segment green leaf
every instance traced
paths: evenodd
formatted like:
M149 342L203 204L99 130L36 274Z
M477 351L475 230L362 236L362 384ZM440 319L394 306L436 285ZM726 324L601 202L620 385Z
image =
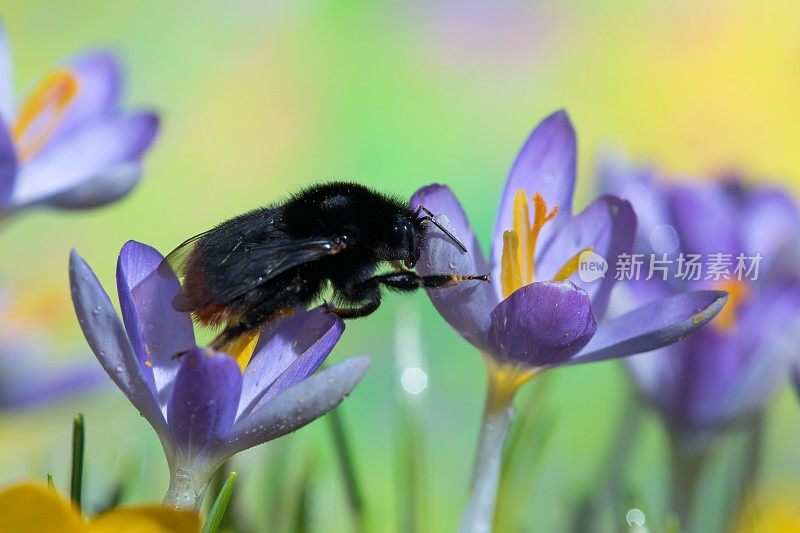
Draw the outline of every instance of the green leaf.
M334 449L343 480L349 508L357 531L365 530L365 510L352 452L340 413L340 407L329 412L326 417L329 422L334 445Z
M231 472L222 487L210 510L206 521L201 533L215 533L220 525L232 494L234 484L238 475L237 472Z
M77 414L73 421L73 435L71 485L71 497L79 511L81 508L81 503L82 481L84 453L85 436L84 419L83 414Z

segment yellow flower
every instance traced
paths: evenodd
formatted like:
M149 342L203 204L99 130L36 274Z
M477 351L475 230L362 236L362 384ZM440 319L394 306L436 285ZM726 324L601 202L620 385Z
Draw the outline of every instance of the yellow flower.
M24 532L51 533L109 533L123 531L130 533L197 533L200 529L200 518L196 512L175 510L155 505L114 509L103 513L87 522L77 509L51 489L36 483L25 482L11 486L0 492L0 533L20 533Z
M737 522L736 533L800 533L800 511L795 504L796 500L784 497L774 497L757 501L752 500L746 505Z

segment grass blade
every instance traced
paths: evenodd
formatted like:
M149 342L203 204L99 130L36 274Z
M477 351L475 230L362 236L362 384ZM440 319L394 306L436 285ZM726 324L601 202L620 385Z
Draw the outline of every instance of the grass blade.
M326 416L329 422L334 443L334 449L342 474L349 506L354 522L356 531L365 531L365 521L363 499L359 487L352 454L340 413L340 407L329 412Z
M231 472L224 483L211 508L201 533L215 533L221 523L231 497L235 481L238 475L237 472Z
M73 421L72 459L71 488L70 494L71 498L79 510L81 509L82 485L85 436L84 418L82 414L77 414Z

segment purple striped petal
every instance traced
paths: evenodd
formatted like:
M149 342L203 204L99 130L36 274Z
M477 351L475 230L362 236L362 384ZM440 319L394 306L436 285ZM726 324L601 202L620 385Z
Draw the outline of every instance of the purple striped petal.
M715 183L692 183L675 186L671 193L672 218L675 222L675 227L682 240L682 251L687 253L708 254L724 253L735 254L741 249L737 233L739 212L733 200L724 188Z
M628 202L613 196L603 196L595 201L579 214L567 220L559 230L536 262L536 275L541 279L552 279L569 260L578 252L589 247L607 262L609 268L604 277L586 282L583 282L578 271L568 279L588 292L592 300L592 309L596 318L601 319L605 314L612 289L615 283L614 269L621 254L630 254L633 250L637 226L636 215Z
M246 416L255 407L272 398L293 384L306 378L315 372L330 353L344 331L344 323L334 315L319 308L284 319L273 328L274 333L268 336L265 341L260 341L256 351L244 372L242 396L237 417Z
M617 318L600 325L594 337L578 355L570 360L568 364L590 362L621 357L657 349L682 339L687 335L701 327L718 314L727 300L727 293L722 291L694 291L663 298L653 301Z
M451 288L430 289L426 292L440 314L465 339L480 349L488 348L486 337L490 323L489 313L496 306L498 299L491 284L483 281L465 281ZM438 227L432 226L427 230L426 241L422 247L420 260L416 268L421 275L434 274L485 274L489 272L478 270L472 257L461 250ZM445 215L438 215L435 220L452 232L457 230Z
M521 149L511 169L502 196L493 236L492 263L497 268L501 263L503 244L503 231L513 228L512 208L516 191L523 188L529 196L537 193L541 194L550 209L557 205L559 210L554 220L544 226L539 236L538 246L545 246L555 230L562 222L570 217L576 176L576 137L574 129L566 112L562 110L547 117L532 132Z
M10 123L15 117L14 90L14 77L12 56L9 42L7 32L1 20L0 22L0 119Z
M493 346L492 353L502 362L525 365L533 368L554 365L564 362L581 350L595 333L596 323L588 294L582 289L568 282L537 282L518 289L492 311L489 338Z
M44 202L49 206L67 209L84 209L98 207L119 200L128 194L138 182L142 173L142 164L136 160L122 163L103 171L87 181Z
M69 61L65 68L77 77L78 90L56 132L52 141L60 140L82 125L101 116L115 111L119 100L121 84L121 76L119 64L116 58L112 53L105 51L92 51L80 55Z
M16 181L17 171L17 159L14 145L10 131L2 116L0 116L0 213L6 210L12 209L12 197Z
M180 293L181 288L177 278L160 275L156 272L164 257L154 248L135 241L128 241L120 251L117 266L117 280L118 294L124 323L129 337L142 365L150 363L162 406L169 395L168 388L180 364L177 355L196 348L191 319L188 314L175 311L171 303L174 297Z
M147 367L141 364L129 341L124 328L114 310L109 298L91 269L74 250L70 257L70 282L73 303L80 326L89 345L106 372L130 401L150 423L155 428L164 443L164 436L168 434L166 423L154 394L155 387L152 374Z
M180 450L190 456L196 456L220 439L227 438L233 425L242 388L242 376L236 361L226 354L213 352L209 350L195 349L182 357L181 366L176 376L167 409L167 418L174 439Z
M356 356L332 366L296 384L236 422L231 437L219 445L217 453L225 455L231 455L260 444L280 437L296 430L318 418L334 408L351 392L360 381L371 363L367 356Z
M150 113L141 113L133 115L103 118L86 125L60 141L52 144L21 168L12 200L17 206L41 202L82 184L101 173L122 163L139 157L152 143L158 129L158 118Z
M467 253L465 254L457 248L447 248L448 251L455 252L459 255L465 255L472 259L475 270L484 273L489 273L489 266L485 259L479 243L462 206L448 186L439 184L433 184L420 188L412 197L410 203L412 209L422 206L428 209L436 215L445 215L451 224L451 231L467 249Z
M447 186L435 184L420 188L411 199L412 208L422 204L436 214L435 219L457 237L467 248L466 254L447 236L435 226L429 226L421 251L421 256L416 269L420 275L437 274L486 274L490 273L476 236L459 201ZM489 314L499 301L491 285L484 282L465 282L451 288L426 290L430 299L442 317L467 340L480 349L486 349L486 334L490 323Z

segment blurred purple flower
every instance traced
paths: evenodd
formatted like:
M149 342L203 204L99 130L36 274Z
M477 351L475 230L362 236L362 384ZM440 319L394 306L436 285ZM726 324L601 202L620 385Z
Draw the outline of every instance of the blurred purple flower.
M489 382L483 425L475 463L470 501L462 521L462 531L489 531L491 527L503 445L512 419L512 401L517 389L537 373L557 366L616 358L653 350L675 342L704 325L720 311L728 295L721 291L698 291L666 296L598 326L606 311L615 278L614 274L600 275L580 268L590 262L616 265L618 257L633 250L637 216L628 202L613 196L602 196L577 215L571 212L576 175L576 135L567 114L561 110L543 120L528 137L512 167L501 198L493 240L491 264L486 263L474 233L458 200L445 185L433 185L420 189L412 199L412 206L422 205L440 214L438 219L468 247L466 254L440 231L432 227L417 268L422 273L491 274L493 283L463 283L448 289L435 289L428 292L433 304L449 324L485 355Z
M169 463L172 481L164 503L179 507L198 507L211 475L227 459L236 453L287 434L307 424L336 407L361 379L369 363L367 356L353 357L312 376L329 354L344 330L344 324L333 315L317 309L284 319L263 332L243 373L231 355L196 347L190 315L175 311L170 303L180 290L178 279L154 273L164 257L151 247L131 241L121 249L117 269L117 286L124 325L120 321L107 295L84 260L73 251L71 258L70 273L73 300L79 321L88 342L106 372L157 432Z
M133 188L141 174L141 158L153 142L159 126L159 119L152 111L139 111L128 114L121 113L119 102L122 83L119 65L112 54L102 51L81 54L44 78L31 92L25 101L17 105L13 95L13 67L6 32L0 23L0 218L27 206L40 205L63 208L87 208L99 206L119 199Z
M664 348L653 354L628 360L634 380L641 392L661 413L669 429L682 439L699 446L717 431L758 412L787 373L797 353L797 342L800 337L800 272L797 268L795 235L800 225L800 213L788 193L777 188L744 185L737 179L672 183L656 180L652 169L632 166L617 159L609 159L600 167L603 190L630 199L640 217L638 252L676 259L682 254L700 254L705 258L718 253L730 254L734 267L738 256L749 257L761 256L757 279L738 275L716 281L704 280L685 280L673 267L666 281L657 276L648 281L626 282L634 306L689 290L720 288L731 292L727 306L710 325L681 343Z
M53 403L88 390L101 384L105 381L103 374L96 366L80 363L54 363L47 355L52 348L39 330L27 328L11 318L9 295L0 287L0 360L0 411L26 409Z
M440 219L468 247L466 254L433 227L417 269L423 274L442 272L466 274L491 272L493 285L477 282L427 292L439 312L463 337L499 363L528 373L560 365L604 360L652 350L677 341L706 323L720 310L726 297L723 291L701 291L670 295L598 326L605 313L615 278L612 273L586 282L579 273L580 261L595 253L613 266L620 255L631 253L636 229L636 215L628 202L613 196L603 196L574 216L571 209L575 180L576 144L575 133L566 112L560 111L546 118L530 135L513 165L502 196L493 238L492 263L488 265L460 203L446 185L430 185L419 190L412 199L412 205L423 205L440 215ZM529 213L528 194L533 193L533 222Z

